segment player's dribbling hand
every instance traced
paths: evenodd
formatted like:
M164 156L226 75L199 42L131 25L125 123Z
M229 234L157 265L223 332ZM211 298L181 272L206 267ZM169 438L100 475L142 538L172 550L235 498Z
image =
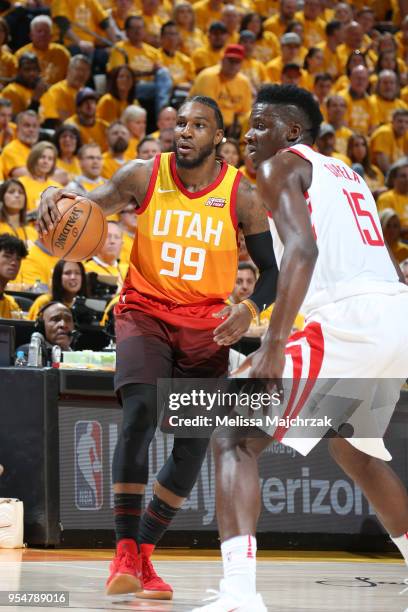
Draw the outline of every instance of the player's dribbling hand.
M248 329L252 320L252 316L249 310L245 305L239 304L234 304L227 306L217 313L213 314L213 317L226 320L217 327L214 331L214 341L218 344L228 346L237 342Z
M54 226L61 218L61 216L56 203L62 198L66 197L75 199L77 198L77 194L53 187L50 187L42 192L38 210L38 227L41 235L45 235L52 230Z

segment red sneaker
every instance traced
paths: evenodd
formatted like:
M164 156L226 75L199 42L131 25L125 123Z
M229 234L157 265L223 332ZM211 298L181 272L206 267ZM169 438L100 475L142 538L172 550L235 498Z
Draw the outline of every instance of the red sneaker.
M124 594L142 591L142 581L141 560L137 548L136 542L132 539L123 539L118 542L116 550L116 554L110 565L110 575L106 583L106 595Z
M141 559L143 580L143 591L140 593L136 593L138 598L148 599L169 600L173 599L173 588L162 580L157 574L150 559L154 549L154 544L141 544Z

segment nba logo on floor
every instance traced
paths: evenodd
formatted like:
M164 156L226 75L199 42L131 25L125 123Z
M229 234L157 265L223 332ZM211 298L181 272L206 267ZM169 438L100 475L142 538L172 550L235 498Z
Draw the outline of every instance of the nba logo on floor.
M75 505L80 510L97 510L101 508L103 503L103 480L102 457L102 429L99 421L81 421L75 422Z

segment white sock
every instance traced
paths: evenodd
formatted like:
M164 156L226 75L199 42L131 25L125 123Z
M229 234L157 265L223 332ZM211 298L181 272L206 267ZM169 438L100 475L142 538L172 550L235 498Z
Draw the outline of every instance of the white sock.
M221 548L223 563L225 583L225 590L237 599L245 601L251 596L256 594L256 555L257 545L256 538L250 535L245 535L232 538L222 543Z
M390 536L392 540L398 548L404 558L406 564L408 565L408 532L394 538Z

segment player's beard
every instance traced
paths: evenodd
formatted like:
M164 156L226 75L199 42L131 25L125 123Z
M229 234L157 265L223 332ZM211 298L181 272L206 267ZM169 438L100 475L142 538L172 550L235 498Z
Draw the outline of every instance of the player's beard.
M198 155L195 159L186 159L181 157L178 152L176 147L176 163L180 168L191 169L199 167L214 151L214 144L208 144L205 148L201 149Z

